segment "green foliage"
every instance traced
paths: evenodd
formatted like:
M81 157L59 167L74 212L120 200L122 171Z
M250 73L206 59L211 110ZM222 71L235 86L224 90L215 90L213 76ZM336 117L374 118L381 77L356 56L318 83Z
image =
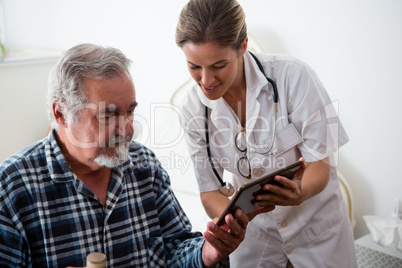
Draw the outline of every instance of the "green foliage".
M6 50L4 45L0 43L0 51L1 51L0 55L4 57L6 56Z

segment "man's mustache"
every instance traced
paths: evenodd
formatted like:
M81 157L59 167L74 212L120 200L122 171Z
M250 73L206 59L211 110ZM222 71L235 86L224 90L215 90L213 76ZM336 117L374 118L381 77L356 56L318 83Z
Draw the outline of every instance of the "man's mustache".
M111 137L106 145L106 148L110 147L117 143L125 142L129 142L131 141L131 137L130 136L126 136L118 135L117 136L113 136Z

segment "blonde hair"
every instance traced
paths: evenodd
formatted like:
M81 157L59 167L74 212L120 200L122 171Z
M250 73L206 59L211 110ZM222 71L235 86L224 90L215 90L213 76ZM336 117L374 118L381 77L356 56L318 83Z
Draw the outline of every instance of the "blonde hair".
M223 47L230 46L234 49L237 50L241 48L243 42L247 36L247 28L245 20L245 15L242 8L236 0L190 0L183 8L180 15L176 29L176 44L181 47L188 42L196 44L203 44L208 42L212 42L217 45Z

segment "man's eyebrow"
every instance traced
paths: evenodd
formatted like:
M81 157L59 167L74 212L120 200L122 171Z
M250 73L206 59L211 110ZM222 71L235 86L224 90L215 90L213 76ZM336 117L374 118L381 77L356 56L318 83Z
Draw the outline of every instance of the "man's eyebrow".
M107 107L104 109L100 111L99 110L99 114L103 114L112 113L118 111L119 109L113 105L108 107ZM134 101L136 102L131 103L129 107L129 109L134 108L136 108L138 106L138 102Z
M99 110L99 114L103 114L112 113L118 110L117 107L111 106L112 107L107 107L104 109L100 111Z
M136 102L133 102L130 106L130 108L134 108L138 106L138 102L134 101Z

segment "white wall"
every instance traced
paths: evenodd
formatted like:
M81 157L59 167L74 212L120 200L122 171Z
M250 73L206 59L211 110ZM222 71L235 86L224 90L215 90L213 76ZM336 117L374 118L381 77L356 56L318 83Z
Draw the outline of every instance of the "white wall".
M402 198L402 174L395 170L401 160L402 134L399 118L402 114L402 107L399 103L402 98L402 54L401 50L402 44L402 2L398 0L343 0L333 1L311 0L239 0L246 12L249 32L256 37L266 51L291 54L305 61L315 69L333 100L339 100L339 113L350 138L350 142L340 150L339 169L349 180L354 194L357 224L354 236L359 237L369 232L362 219L363 215L391 215L394 197ZM154 1L112 0L69 0L4 0L6 33L6 45L39 47L64 50L80 42L91 42L118 47L134 60L133 73L139 103L138 118L148 122L151 114L150 103L168 102L173 91L188 78L183 55L174 42L174 31L178 15L186 0ZM13 116L11 112L1 116ZM145 136L141 140L149 143ZM16 102L15 107L22 108Z
M16 151L46 136L49 130L46 108L47 76L51 69L56 64L58 57L47 59L15 62L9 63L0 63L0 120L1 124L0 133L0 162Z

